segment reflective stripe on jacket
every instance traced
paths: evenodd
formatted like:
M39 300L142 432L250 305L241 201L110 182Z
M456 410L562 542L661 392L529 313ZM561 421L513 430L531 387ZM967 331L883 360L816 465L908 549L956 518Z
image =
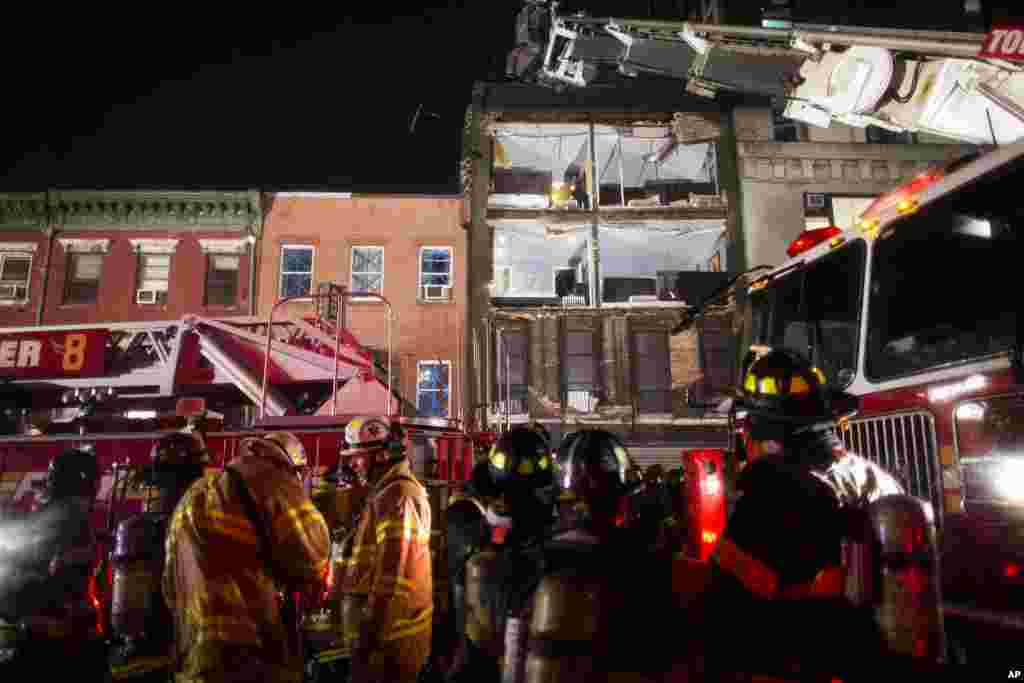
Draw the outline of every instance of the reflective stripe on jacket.
M841 566L826 567L819 572L813 581L781 587L778 574L769 566L743 550L728 538L724 538L715 549L712 557L718 566L735 577L753 594L763 599L792 599L814 597L838 597L842 593L845 580L845 574Z
M380 630L370 637L380 641L389 641L416 636L430 638L433 608L432 564L430 551L431 511L425 490L412 474L408 461L401 461L388 471L374 489L358 526L351 546L347 550L340 579L342 593L367 596L366 616Z
M295 589L319 587L328 563L329 537L326 524L305 493L283 455L255 441L253 449L231 463L247 485L270 540L274 575L270 577L258 534L241 503L235 483L227 472L212 472L193 484L175 509L167 536L163 592L176 624L178 682L220 678L231 665L231 653L241 648L261 661L252 663L266 672L266 680L300 681L303 667L297 652L292 652L286 625L282 621L277 592L284 587Z

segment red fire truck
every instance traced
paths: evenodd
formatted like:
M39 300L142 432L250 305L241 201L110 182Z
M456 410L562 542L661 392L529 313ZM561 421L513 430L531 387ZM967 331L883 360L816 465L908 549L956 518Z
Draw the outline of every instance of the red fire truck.
M749 363L762 348L785 347L805 353L835 385L861 397L860 411L839 433L846 446L901 478L908 492L931 503L940 537L943 600L947 637L956 659L989 659L1002 645L1020 638L1024 623L1024 339L1012 274L1020 267L1024 205L1017 194L1024 177L1024 144L1018 143L971 155L943 167L934 167L874 201L853 224L805 231L789 246L787 262L752 279L743 306L743 348ZM742 413L736 415L735 452L742 457L745 442Z
M436 529L443 530L443 512L449 489L468 478L477 448L489 447L493 433L469 433L459 420L421 416L391 388L390 310L387 360L381 364L344 326L344 300L351 294L331 285L313 295L314 312L293 318L203 318L191 316L175 321L0 329L0 421L5 424L0 436L0 521L33 510L51 459L68 448L87 447L94 452L103 475L92 517L104 558L109 557L118 523L142 511L144 491L132 488L131 470L147 464L153 444L165 434L182 429L198 418L214 468L224 467L237 453L240 440L259 431L288 430L304 442L311 466L305 486L312 492L323 473L337 463L347 423L355 415L382 414L402 423L435 508ZM112 582L109 570L94 583L94 597L109 625ZM440 530L433 541L439 570L445 566ZM447 584L438 580L440 594Z

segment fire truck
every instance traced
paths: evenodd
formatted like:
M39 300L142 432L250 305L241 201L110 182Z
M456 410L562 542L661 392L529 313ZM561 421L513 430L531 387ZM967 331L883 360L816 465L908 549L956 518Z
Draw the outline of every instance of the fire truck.
M379 360L345 328L345 301L354 294L331 283L314 292L310 311L291 317L275 316L290 299L279 300L268 317L186 318L159 322L127 322L0 329L0 416L6 428L0 439L0 521L34 511L50 460L66 449L84 447L94 453L102 475L92 519L101 546L98 576L91 589L105 630L110 633L113 580L110 558L118 523L142 511L145 492L134 485L132 473L147 464L153 444L164 435L180 430L202 431L213 469L222 468L237 455L240 440L259 432L288 430L304 443L311 465L304 487L312 493L325 473L337 463L347 423L354 415L385 414L403 425L420 474L429 491L436 522L431 545L435 556L437 619L443 619L447 598L444 551L444 510L451 489L468 479L477 450L488 448L495 435L488 432L471 432L457 419L416 416L415 409L392 388L391 310L387 300L387 358Z
M788 248L789 260L777 267L745 278L746 297L741 297L743 368L769 348L789 348L808 355L835 386L860 397L860 410L838 433L847 448L866 457L901 479L908 492L930 503L938 530L944 618L953 658L972 661L997 655L1000 647L1019 638L1024 627L1024 459L1024 338L1011 278L1019 260L1024 209L1014 193L1024 177L1024 144L1019 143L969 155L948 165L934 167L875 200L852 225L805 230ZM744 414L734 413L734 455L745 458Z

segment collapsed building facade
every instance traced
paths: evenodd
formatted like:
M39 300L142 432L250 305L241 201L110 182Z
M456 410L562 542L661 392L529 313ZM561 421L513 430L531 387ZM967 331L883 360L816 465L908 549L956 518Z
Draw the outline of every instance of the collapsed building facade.
M784 261L786 247L805 229L831 224L848 225L873 198L930 165L966 152L967 146L935 138L871 138L871 132L838 124L824 129L781 121L770 100L755 97L707 99L688 94L674 81L638 78L609 86L559 91L516 82L477 84L466 122L463 169L469 256L465 400L476 420L505 425L539 420L556 434L584 424L620 431L644 462L678 463L679 444L719 444L726 434L727 414L720 409L731 393L737 363L735 301L712 310L693 327L678 329L685 315L734 276L754 266Z

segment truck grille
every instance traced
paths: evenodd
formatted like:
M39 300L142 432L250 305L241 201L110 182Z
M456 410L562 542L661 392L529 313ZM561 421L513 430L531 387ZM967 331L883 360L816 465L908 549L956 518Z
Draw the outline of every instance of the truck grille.
M936 524L940 524L942 509L942 488L937 466L936 430L933 415L924 411L873 417L851 419L848 429L842 430L839 435L847 449L868 459L899 479L909 493L931 503L936 516Z

